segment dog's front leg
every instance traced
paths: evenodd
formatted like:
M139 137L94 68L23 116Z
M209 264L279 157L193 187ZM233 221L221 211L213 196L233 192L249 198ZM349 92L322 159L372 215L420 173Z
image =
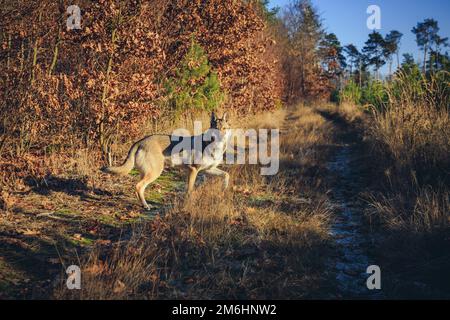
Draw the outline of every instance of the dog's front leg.
M213 168L206 171L205 172L212 175L217 176L222 176L224 179L224 185L223 183L224 189L227 189L229 185L229 183L230 175L226 172L217 168Z

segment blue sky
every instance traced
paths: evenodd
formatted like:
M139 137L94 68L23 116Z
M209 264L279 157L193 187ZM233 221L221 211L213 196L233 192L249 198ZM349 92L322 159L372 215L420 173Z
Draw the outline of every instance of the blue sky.
M366 21L369 16L366 12L369 5L378 5L381 10L381 28L380 32L384 35L390 31L396 29L404 34L402 41L401 53L409 52L413 54L416 60L418 59L418 49L415 42L415 37L411 32L412 27L426 18L433 18L439 22L441 36L450 37L450 0L335 0L312 0L322 17L324 25L328 32L333 32L336 34L343 45L351 43L355 44L360 50L363 47L368 35L372 31L367 28ZM270 0L270 5L283 7L291 1L289 0ZM446 49L450 52L450 48Z

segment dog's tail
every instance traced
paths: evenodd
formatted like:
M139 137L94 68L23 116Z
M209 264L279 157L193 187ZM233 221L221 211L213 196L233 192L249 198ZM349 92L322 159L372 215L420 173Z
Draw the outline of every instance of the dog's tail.
M138 150L140 145L140 141L137 141L131 148L126 159L122 165L117 167L108 167L102 168L102 172L118 175L126 175L134 168L135 162L135 156Z

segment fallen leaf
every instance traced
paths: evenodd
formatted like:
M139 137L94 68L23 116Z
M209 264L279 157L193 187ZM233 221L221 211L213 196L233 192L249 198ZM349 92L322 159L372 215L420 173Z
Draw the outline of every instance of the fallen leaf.
M74 233L73 238L77 240L81 240L82 239L82 235L80 234L75 234Z
M110 274L110 270L105 262L98 260L98 262L93 264L88 267L84 269L84 272L94 275L98 275L101 274L106 275Z
M35 235L39 235L40 233L39 231L27 229L21 233L24 235L30 236Z
M103 245L109 245L111 244L111 240L98 239L97 241L96 239L96 244Z
M114 285L113 292L116 293L120 293L124 291L126 287L124 283L122 281L118 280L117 279Z

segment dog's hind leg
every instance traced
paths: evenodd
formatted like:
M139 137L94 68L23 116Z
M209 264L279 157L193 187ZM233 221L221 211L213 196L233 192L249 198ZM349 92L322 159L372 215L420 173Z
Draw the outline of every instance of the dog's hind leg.
M148 210L150 209L150 207L146 201L145 196L145 191L146 187L157 179L161 174L164 168L164 159L161 155L161 159L158 159L158 161L151 163L153 164L146 173L142 175L142 179L141 180L136 186L136 193L138 197L138 198L144 207L144 208Z
M138 198L145 209L149 210L151 208L150 207L146 201L145 196L145 190L147 186L158 178L158 176L156 176L150 173L150 174L145 175L141 181L136 185L136 193Z

